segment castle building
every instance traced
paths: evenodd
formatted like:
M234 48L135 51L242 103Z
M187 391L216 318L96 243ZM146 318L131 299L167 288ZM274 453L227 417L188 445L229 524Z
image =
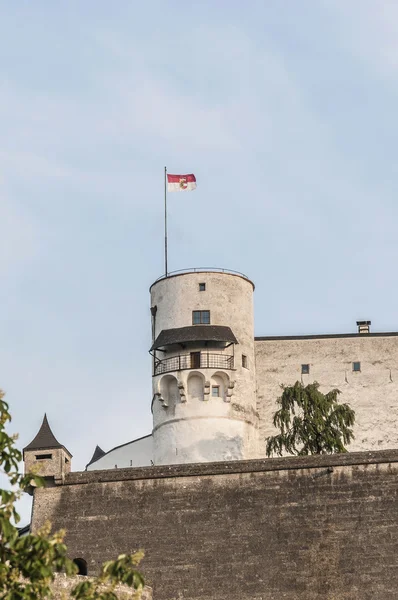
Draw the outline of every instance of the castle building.
M152 338L150 350L153 368L152 389L153 434L120 445L106 453L98 445L86 470L231 460L238 460L265 457L265 439L276 432L271 423L282 384L319 382L323 392L337 387L341 392L340 401L349 403L356 412L355 439L350 447L351 451L398 448L398 333L370 333L370 321L357 321L357 333L269 337L254 337L253 301L254 284L244 275L229 270L197 270L179 272L159 279L150 287Z
M358 321L356 333L271 337L254 337L253 284L245 275L225 270L206 269L178 272L159 279L150 287L152 393L153 433L104 452L98 445L84 472L71 472L71 454L53 435L46 417L36 438L24 450L25 468L38 467L48 486L31 490L34 496L31 527L34 532L47 520L67 531L66 541L70 555L90 575L97 572L101 563L122 553L144 548L147 555L142 566L155 599L214 600L325 600L390 600L397 598L398 576L396 541L398 534L398 333L371 333L369 321ZM306 384L318 380L322 391L339 388L341 401L349 403L356 413L355 438L347 454L265 459L265 439L276 432L271 422L282 387L298 380Z

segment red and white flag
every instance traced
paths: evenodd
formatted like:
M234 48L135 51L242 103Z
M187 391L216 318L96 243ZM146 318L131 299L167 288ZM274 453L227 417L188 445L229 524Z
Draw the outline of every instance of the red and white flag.
M197 188L196 180L194 174L176 175L171 174L167 174L168 188L168 192L179 191L191 191Z

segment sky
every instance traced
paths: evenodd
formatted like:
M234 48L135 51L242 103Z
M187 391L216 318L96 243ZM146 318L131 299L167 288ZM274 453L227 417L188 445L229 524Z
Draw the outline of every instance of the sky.
M357 319L372 320L372 331L398 331L397 313L398 123L398 3L384 0L267 0L204 0L190 3L182 0L56 1L0 0L0 387L6 392L13 416L12 431L18 432L20 448L32 441L46 412L55 436L74 454L72 469L83 470L97 443L105 450L151 432L151 383L149 285L163 273L163 172L196 174L198 190L169 196L169 270L209 266L240 270L255 282L255 332L256 336L355 332ZM21 506L24 521L30 520L27 500Z

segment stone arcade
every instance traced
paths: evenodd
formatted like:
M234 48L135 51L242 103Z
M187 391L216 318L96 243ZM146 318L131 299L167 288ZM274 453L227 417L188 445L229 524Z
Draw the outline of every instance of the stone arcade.
M153 433L105 452L97 447L85 473L70 473L71 453L51 433L46 417L36 438L23 450L26 468L37 463L47 480L47 488L35 490L31 529L35 530L47 519L67 530L67 543L72 558L80 557L87 564L88 574L94 574L100 563L120 553L143 547L147 554L142 568L154 590L154 599L219 599L381 599L397 598L398 566L396 543L398 532L397 464L398 460L398 333L370 333L370 321L358 321L358 333L280 337L254 337L253 283L242 274L221 270L194 270L162 277L151 286L152 341L150 347L153 364ZM265 459L265 438L273 433L272 416L281 385L301 380L305 383L317 380L325 391L337 386L356 412L355 440L348 455L274 459Z

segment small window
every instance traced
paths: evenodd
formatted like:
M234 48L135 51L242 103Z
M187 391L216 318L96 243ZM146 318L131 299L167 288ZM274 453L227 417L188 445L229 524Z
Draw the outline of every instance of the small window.
M358 361L352 363L352 370L355 372L360 372L361 370L361 363Z
M52 459L52 454L45 454L41 455L36 455L36 460L41 460Z
M248 368L247 356L243 354L242 355L242 367L244 368Z
M199 291L202 292L206 290L206 283L199 283Z
M202 311L193 311L192 316L192 321L194 325L197 324L210 324L210 311L208 310L204 310Z
M308 364L302 364L301 367L301 373L304 374L309 374L310 372L310 365Z
M212 386L212 397L219 397L220 395L220 386Z

